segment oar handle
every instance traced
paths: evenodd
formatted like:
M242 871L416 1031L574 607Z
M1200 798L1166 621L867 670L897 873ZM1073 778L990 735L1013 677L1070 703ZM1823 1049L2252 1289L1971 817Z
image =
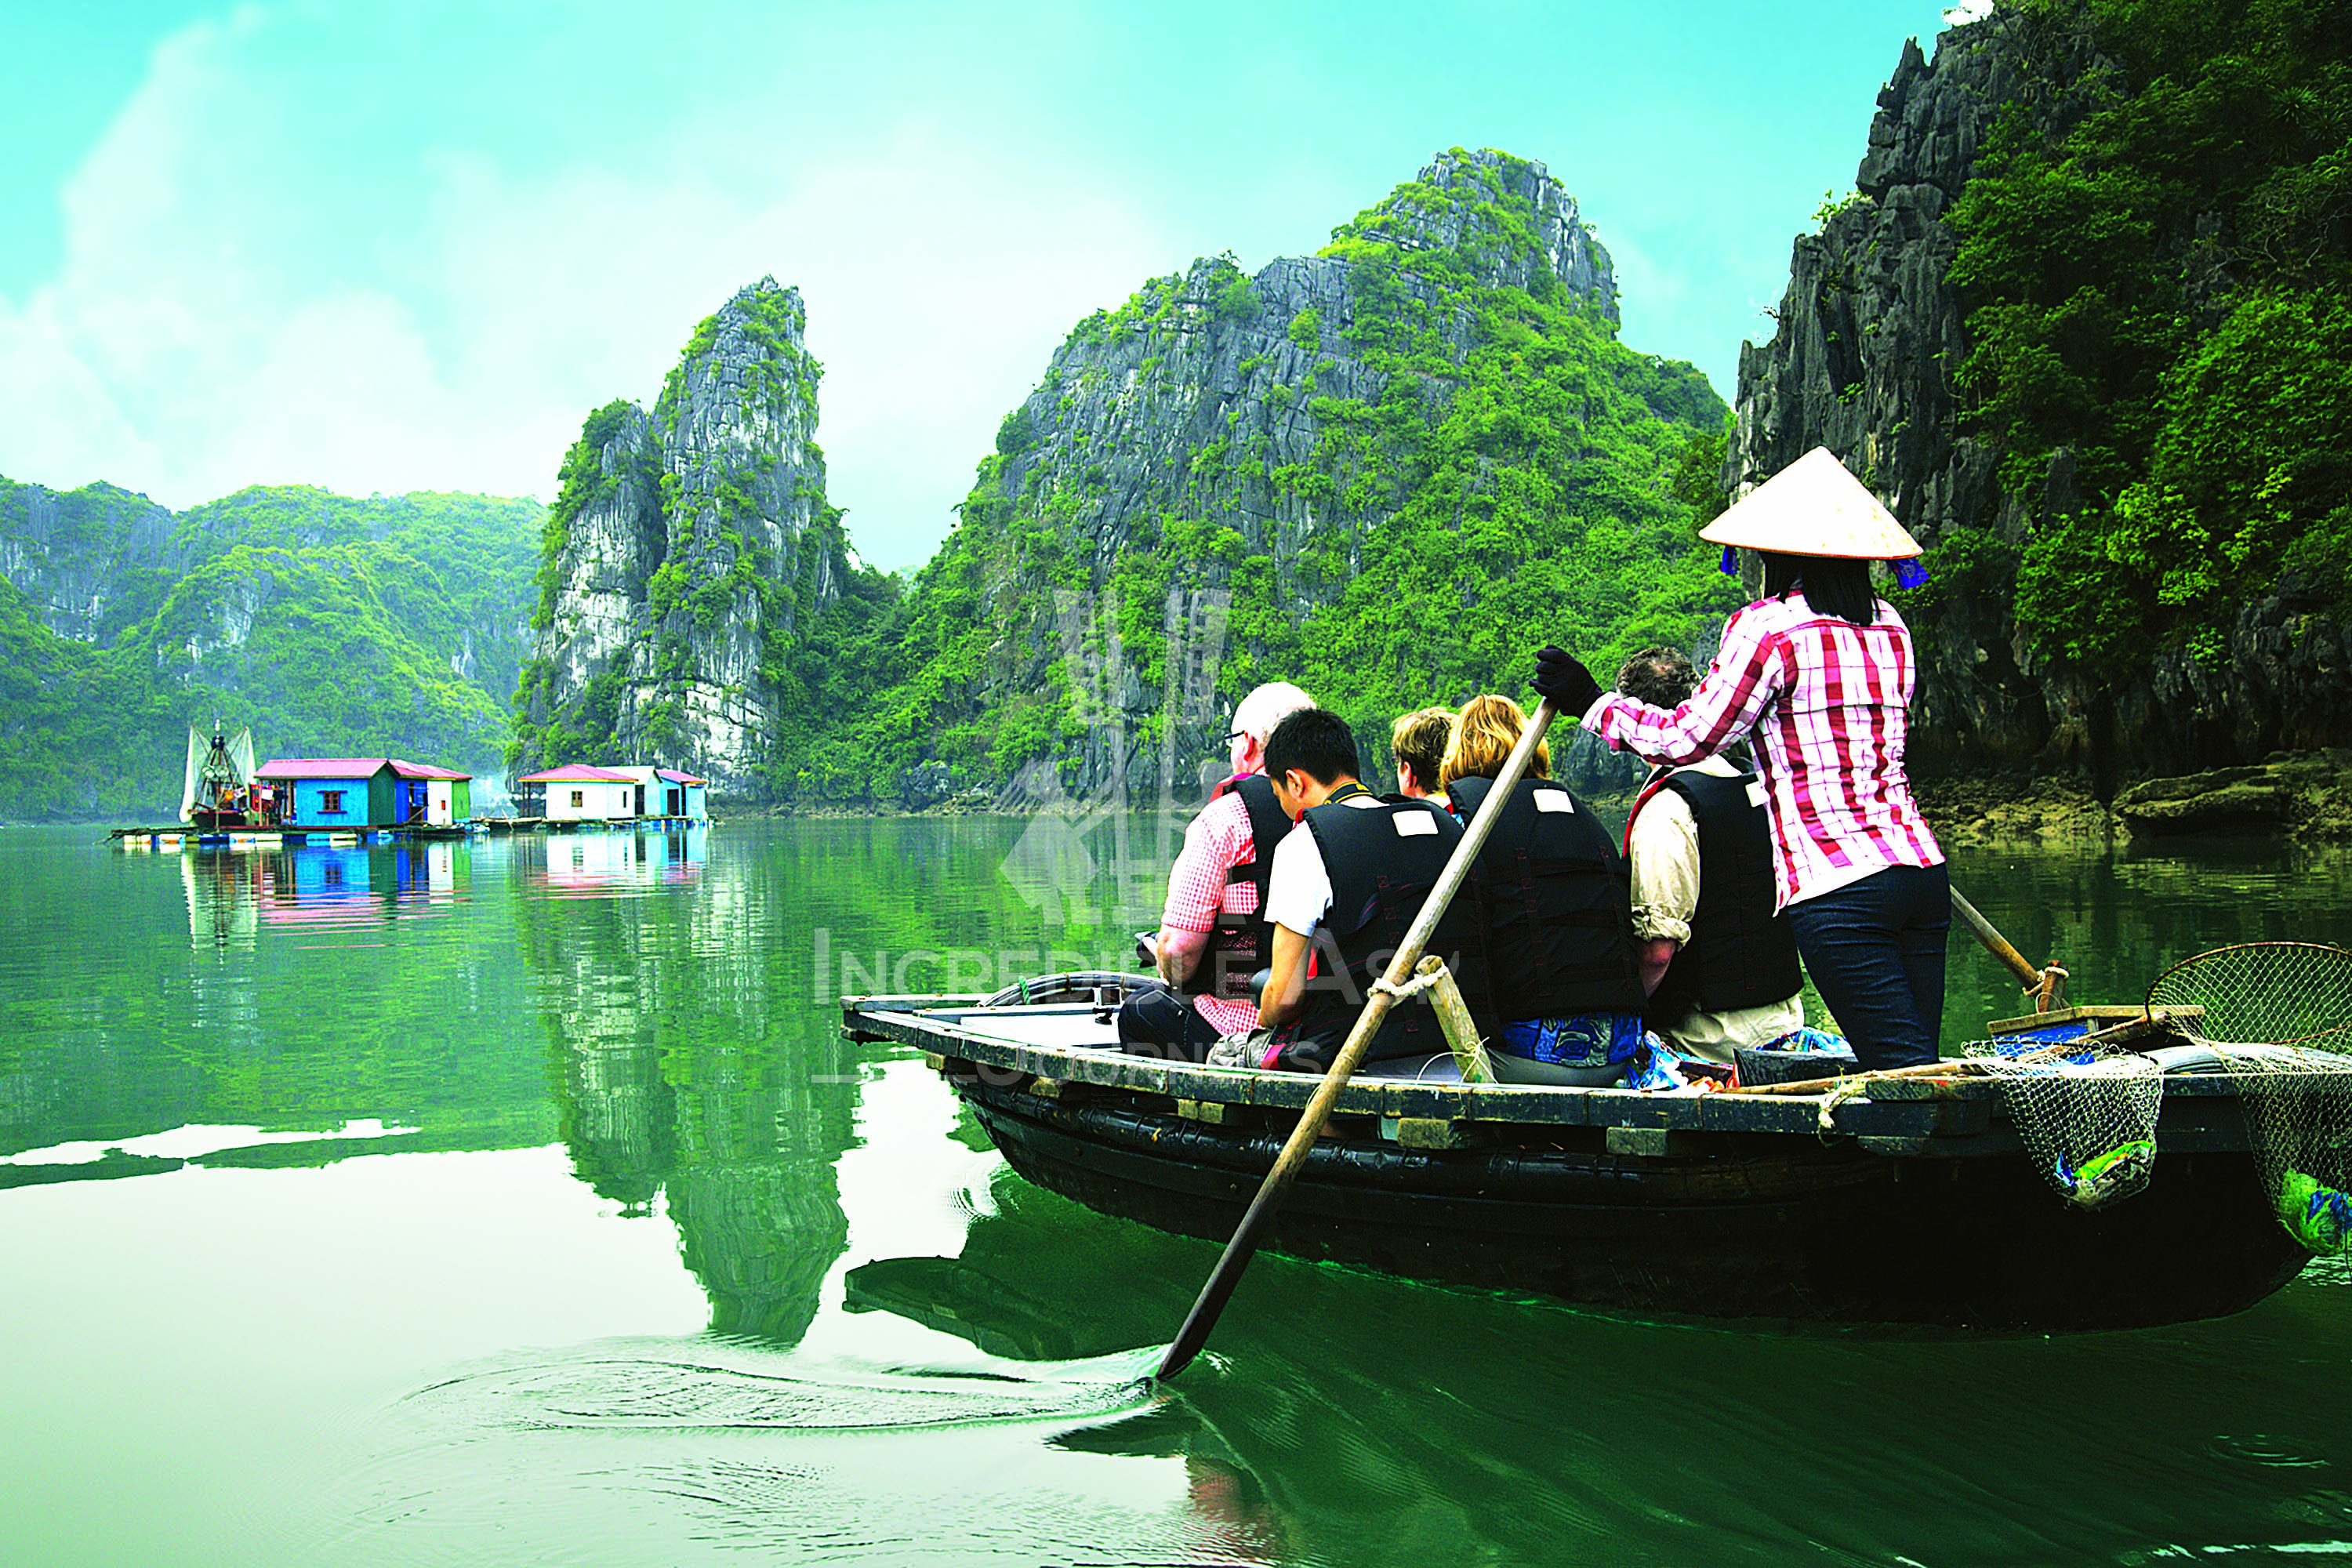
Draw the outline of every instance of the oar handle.
M2004 963L2027 989L2038 989L2043 983L2043 973L2033 965L2002 936L1955 886L1950 892L1952 908L1989 952Z
M1517 783L1525 774L1558 710L1548 697L1538 706L1391 959L1380 987L1373 992L1247 1210L1157 1371L1162 1380L1178 1374L1196 1358L1257 1247L1265 1228L1308 1157L1339 1095L1368 1050L1394 1000L1388 988L1405 984Z

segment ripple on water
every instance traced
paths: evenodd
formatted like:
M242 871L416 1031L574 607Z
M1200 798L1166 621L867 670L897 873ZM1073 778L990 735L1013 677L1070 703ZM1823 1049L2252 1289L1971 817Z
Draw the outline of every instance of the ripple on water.
M394 1402L360 1437L366 1460L345 1479L327 1556L342 1563L461 1561L489 1529L536 1561L675 1561L758 1547L834 1559L1034 1546L1065 1532L1074 1548L1108 1522L1087 1520L1087 1500L1015 1489L1012 1497L978 1493L958 1475L1003 1463L1001 1427L1019 1422L1057 1430L1093 1426L1155 1405L1145 1383L1156 1349L1061 1363L1009 1363L949 1369L864 1364L709 1338L613 1342L468 1368Z
M716 1427L839 1431L1044 1419L1088 1419L1137 1408L1150 1401L1144 1381L1158 1352L1139 1352L1061 1363L1006 1363L1009 1372L877 1367L761 1354L758 1347L707 1340L616 1347L610 1344L551 1359L475 1369L408 1395L403 1404L444 1430L594 1428L708 1429Z

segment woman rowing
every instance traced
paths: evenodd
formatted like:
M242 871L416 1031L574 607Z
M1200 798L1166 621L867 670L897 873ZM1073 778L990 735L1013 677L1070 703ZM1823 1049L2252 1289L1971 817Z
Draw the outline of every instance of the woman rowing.
M1950 889L1942 852L1914 801L1904 767L1907 716L1917 677L1910 635L1898 614L1871 588L1870 561L1916 558L1919 546L1826 448L1816 448L1730 508L1700 533L1709 542L1759 552L1766 595L1730 616L1714 665L1693 695L1671 710L1601 689L1583 665L1557 647L1538 652L1536 689L1609 743L1658 765L1694 763L1753 732L1773 836L1779 906L1789 912L1805 968L1866 1068L1892 1068L1937 1059Z

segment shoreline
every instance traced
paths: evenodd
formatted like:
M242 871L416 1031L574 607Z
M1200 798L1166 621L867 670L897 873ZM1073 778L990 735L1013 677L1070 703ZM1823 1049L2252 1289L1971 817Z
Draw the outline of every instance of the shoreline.
M2264 763L2136 782L2103 804L2082 773L2033 775L2005 773L1948 776L1914 781L1914 794L1937 837L1959 844L2092 841L2159 843L2172 837L2231 837L2284 842L2333 843L2352 840L2352 747L2274 753ZM1045 814L1038 808L1006 803L992 793L973 790L920 807L879 804L711 801L712 820L937 819L978 816L1022 819ZM121 819L113 816L0 822L0 827L111 828ZM1620 819L1633 803L1633 792L1585 795L1591 805Z

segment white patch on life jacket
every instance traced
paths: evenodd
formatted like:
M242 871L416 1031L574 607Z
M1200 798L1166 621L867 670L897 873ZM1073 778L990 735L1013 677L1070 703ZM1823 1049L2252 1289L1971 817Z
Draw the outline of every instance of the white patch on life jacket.
M1745 791L1748 801L1752 807L1762 809L1766 805L1767 797L1766 787L1760 779L1753 779L1747 785Z
M1575 809L1571 796L1563 790L1542 790L1535 793L1535 805L1538 812L1573 814Z
M1426 813L1414 812L1406 814L1400 814L1392 817L1396 833L1401 837L1434 835L1439 831L1435 816Z

